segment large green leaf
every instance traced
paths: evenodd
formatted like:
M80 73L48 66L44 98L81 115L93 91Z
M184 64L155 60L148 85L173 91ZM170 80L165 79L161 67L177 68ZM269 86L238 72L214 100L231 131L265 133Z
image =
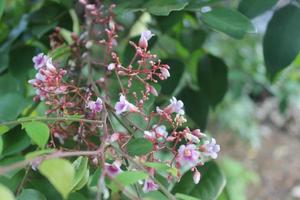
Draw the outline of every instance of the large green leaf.
M216 106L223 98L227 90L228 85L227 74L227 67L223 60L217 57L211 55L207 55L202 58L201 59L198 64L198 70L197 75L198 79L198 83L200 87L203 92L207 97L209 101L209 102L212 106Z
M263 13L267 10L274 6L277 2L279 0L242 0L239 4L238 10L246 16L250 18L253 18Z
M299 52L300 48L300 22L300 8L296 6L292 5L288 5L276 11L268 25L264 38L263 43L263 50L266 67L269 75L273 79L276 73L280 71L289 65L296 57Z
M191 181L193 181L193 172L189 171L183 175L180 182L176 184L172 190L172 193L179 193L188 195L197 198L205 200L215 200L221 193L225 185L226 181L225 177L215 162L212 161L208 162L203 166L198 168L201 174L201 179L199 183L195 184Z
M0 199L3 200L15 200L13 193L6 187L4 185L0 184Z
M128 12L143 11L148 12L154 15L162 16L166 16L170 14L170 12L174 11L178 11L184 9L184 7L188 5L188 1L186 0L163 0L165 1L158 0L138 1L135 0L131 1L125 1L119 0L114 2L118 5L116 9L117 13Z
M36 190L32 189L23 189L21 194L17 198L17 200L46 200L46 197L40 192Z
M235 38L240 39L244 37L246 33L251 33L255 32L255 30L251 22L247 17L235 10L234 10L227 8L223 8L219 7L217 8L213 8L211 11L203 13L201 18L203 22L212 28L227 34L228 35Z
M153 143L148 140L144 138L135 138L137 139L133 139L128 142L127 147L128 154L131 156L139 156L144 155L150 152L153 148Z
M9 93L0 96L0 122L3 121L7 121L16 119L19 114L21 113L24 107L24 98L18 93Z
M198 125L201 130L205 129L209 112L209 104L206 96L200 91L194 90L189 87L185 87L180 93L178 97L178 99L182 100L184 103L184 108L187 115Z
M44 148L48 141L50 135L50 131L48 125L42 122L35 121L33 122L24 123L23 122L22 127L25 128L26 132L31 139L41 148Z
M61 195L66 199L68 195L72 189L74 176L75 176L75 171L73 166L69 161L62 159L50 159L52 160L47 160L43 161L39 167L39 171L47 178Z
M184 9L184 7L188 5L188 2L185 0L162 0L164 1L158 0L150 0L146 5L145 3L146 10L152 14L160 16L166 16L170 14L170 12L174 11L178 11Z

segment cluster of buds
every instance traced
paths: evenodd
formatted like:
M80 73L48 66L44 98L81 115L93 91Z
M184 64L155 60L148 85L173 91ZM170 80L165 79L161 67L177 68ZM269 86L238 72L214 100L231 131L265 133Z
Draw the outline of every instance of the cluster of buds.
M103 148L101 163L104 175L112 179L123 171L123 158L110 148L112 143L118 142L120 149L126 151L126 146L134 136L131 132L119 132L113 128L113 123L108 116L110 111L119 120L124 120L134 130L140 130L141 136L153 143L153 149L146 155L137 158L141 163L148 162L160 162L160 158L156 157L158 151L169 151L173 157L164 162L171 167L177 168L177 180L180 180L181 172L191 170L194 174L193 180L197 184L200 180L201 174L196 168L203 165L209 158L216 159L220 150L220 146L216 142L214 138L210 139L198 129L192 130L183 126L186 122L183 102L172 97L168 105L157 107L149 112L145 105L151 95L158 96L158 92L153 85L170 77L170 66L161 62L156 55L151 53L149 49L149 41L154 35L151 31L147 30L141 33L138 43L130 42L135 50L135 54L128 65L124 65L115 51L118 26L114 20L111 7L108 16L104 16L103 7L97 4L89 4L87 0L80 0L81 4L85 6L86 29L78 39L80 43L86 44L77 48L83 48L80 59L77 63L82 68L88 64L90 74L92 70L102 70L101 77L94 81L91 73L87 79L87 85L77 85L73 82L66 84L63 79L67 71L53 66L52 59L43 54L39 54L33 58L34 66L38 71L35 79L29 81L37 90L36 100L47 100L51 106L56 101L68 102L72 108L62 113L84 115L85 118L101 120L104 125L100 135L101 144L99 148L99 140L94 143L92 141L99 130L97 126L87 125L81 122L76 128L72 126L63 127L59 124L52 129L57 137L68 137L68 131L75 129L75 134L69 134L76 138L80 137L89 150ZM106 47L100 63L92 61L89 50L93 44ZM113 78L119 83L120 91L116 91L119 95L119 100L111 100L108 90L109 78ZM158 184L150 177L142 183L144 192L154 191L159 188ZM127 118L132 114L142 116L147 128L141 128ZM93 23L103 25L102 29L97 26L97 30L104 30L104 34L96 32L93 28ZM132 91L132 85L138 83L144 87L139 91ZM116 160L111 163L104 162L107 153ZM152 178L155 174L155 169L145 166ZM98 164L98 160L93 157L93 163ZM173 180L173 176L169 175L168 180ZM85 82L80 79L79 83Z
M38 73L36 74L35 79L29 80L30 81L28 82L36 88L36 100L44 100L48 98L52 95L56 95L64 93L67 89L69 87L62 83L63 77L66 73L66 70L60 69L59 70L53 65L52 60L52 59L42 53L41 53L34 57L33 58L34 66L37 71L38 69Z

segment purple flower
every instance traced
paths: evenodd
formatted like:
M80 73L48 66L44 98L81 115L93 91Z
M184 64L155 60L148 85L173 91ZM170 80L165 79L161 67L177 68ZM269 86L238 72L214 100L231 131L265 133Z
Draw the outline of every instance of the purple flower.
M115 69L116 65L115 63L110 63L107 67L108 70L111 71Z
M87 108L89 108L92 112L96 113L97 112L101 112L102 108L103 108L102 101L99 97L98 97L96 101L89 101L87 104Z
M115 106L116 114L119 115L124 112L131 111L131 112L136 111L137 111L137 108L132 104L127 101L124 95L121 95L119 101L120 102L117 102Z
M168 132L166 130L166 126L162 125L159 126L155 125L154 124L153 128L156 133L157 134L161 137L167 137L168 136Z
M143 32L142 31L141 36L139 42L139 47L146 49L148 46L148 40L150 40L152 36L153 36L155 35L150 32L152 31L147 30Z
M164 110L165 112L170 114L175 112L176 113L180 114L181 115L185 114L184 113L183 107L184 105L182 101L181 100L177 100L174 96L170 101L170 103Z
M120 161L115 161L111 164L105 163L105 165L106 169L105 167L108 176L110 177L114 177L122 172L121 167L120 169L121 163Z
M159 187L152 179L146 179L144 183L143 190L144 193L146 193L157 190Z
M190 167L193 167L197 165L199 161L200 152L196 150L196 146L193 144L188 144L187 146L183 145L182 144L178 150L177 160L179 163L179 164L183 166L186 165Z
M216 144L216 140L213 138L212 138L210 143L208 140L204 142L203 146L202 146L204 149L204 154L205 156L209 156L214 159L216 159L218 155L217 153L220 151L220 145Z
M42 53L37 54L39 55L34 56L32 60L34 64L35 69L37 70L44 66L46 63L48 59L48 56L47 56Z

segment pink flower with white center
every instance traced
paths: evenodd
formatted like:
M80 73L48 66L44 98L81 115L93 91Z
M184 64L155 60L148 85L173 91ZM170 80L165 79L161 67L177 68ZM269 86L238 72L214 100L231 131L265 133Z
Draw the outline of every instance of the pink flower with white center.
M49 58L47 57L49 56L47 56L42 53L41 53L36 56L34 56L32 60L34 64L35 69L37 70L44 66Z
M169 114L175 113L174 112L179 114L182 115L184 114L183 106L184 106L183 102L181 100L177 100L174 96L170 101L170 104L164 109L164 113L165 112Z
M151 179L146 179L144 183L143 190L144 193L148 193L149 192L158 190L159 186Z
M203 150L204 148L204 152L203 152L205 156L209 156L214 159L216 159L218 155L217 153L220 151L220 145L216 144L216 140L213 138L212 137L211 141L206 140L202 146Z
M163 78L164 79L168 79L166 78L170 77L170 74L168 69L166 68L160 68L161 74Z
M90 109L91 111L95 113L97 112L101 112L101 111L103 107L102 100L98 97L96 101L90 101L88 102L86 107Z
M157 134L161 137L167 138L166 137L168 136L168 132L166 130L166 126L162 125L159 126L155 125L154 124L153 128L156 133Z
M186 166L193 167L197 165L199 161L200 152L198 151L197 150L195 145L193 144L189 144L187 145L181 145L179 149L178 150L178 154L176 159L179 163L182 166Z
M122 172L122 171L120 167L121 165L121 161L117 160L115 161L111 164L105 163L105 167L107 175L110 177L114 177Z
M150 40L152 36L153 36L155 35L150 32L152 31L147 30L143 32L142 31L141 36L139 42L139 47L146 49L147 49L148 45L148 40Z
M193 176L193 180L195 184L198 184L200 180L201 176L200 172L197 170L196 169Z
M120 102L117 102L115 106L116 114L119 115L124 112L134 112L138 110L137 107L127 101L124 95L121 95L119 101Z

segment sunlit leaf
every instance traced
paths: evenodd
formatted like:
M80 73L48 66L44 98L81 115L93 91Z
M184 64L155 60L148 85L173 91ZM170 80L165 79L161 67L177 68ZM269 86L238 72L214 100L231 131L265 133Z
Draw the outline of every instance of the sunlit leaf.
M31 122L23 123L22 125L28 135L39 147L44 148L48 141L50 135L50 131L48 126L47 125L47 124L41 122L35 121L36 122Z
M15 200L15 198L13 194L8 188L1 184L0 185L0 199L3 200Z
M52 160L47 160L43 161L39 167L39 171L47 178L61 195L66 199L68 195L72 189L74 176L75 176L75 172L74 168L70 162L66 160L62 159L50 159Z

